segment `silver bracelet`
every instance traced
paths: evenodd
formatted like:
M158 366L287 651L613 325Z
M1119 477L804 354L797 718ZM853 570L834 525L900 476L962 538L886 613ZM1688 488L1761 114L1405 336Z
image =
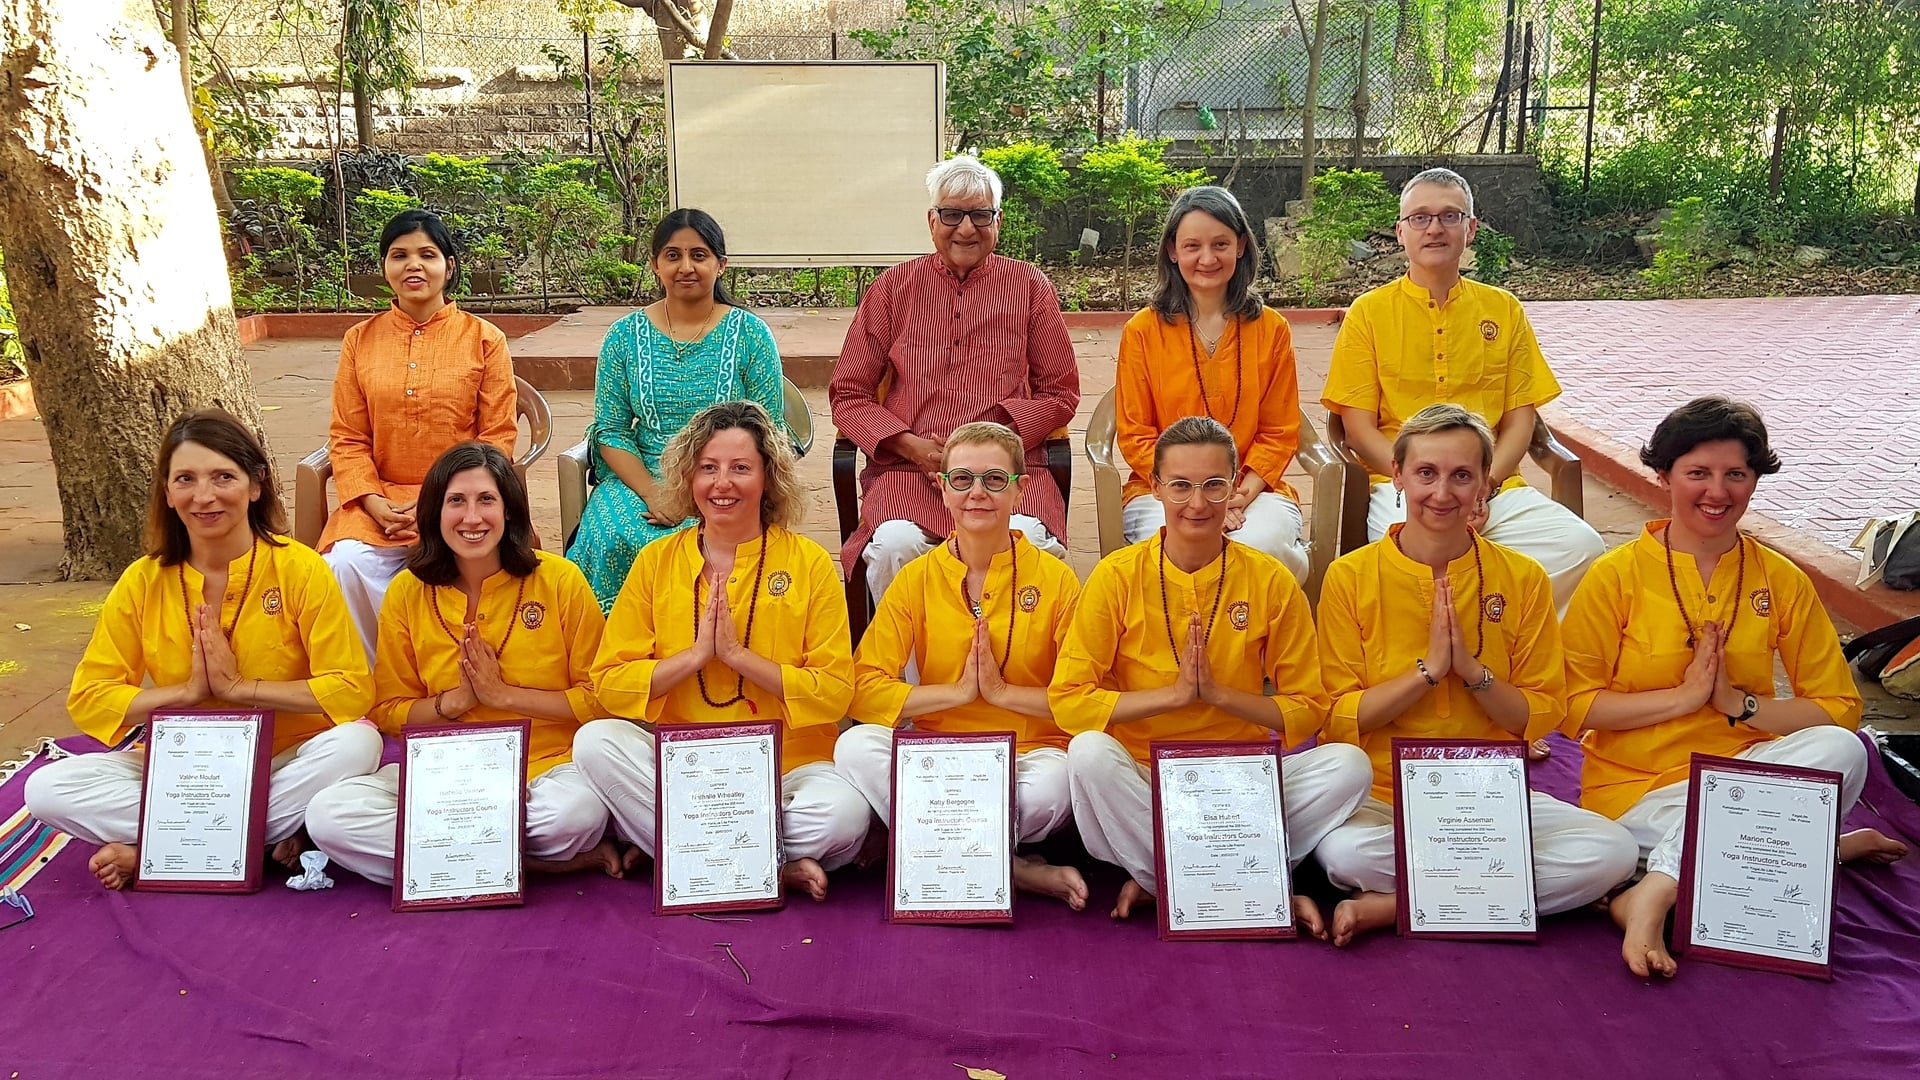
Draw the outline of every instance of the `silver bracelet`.
M1483 675L1481 679L1474 683L1467 684L1467 689L1472 693L1479 693L1491 688L1495 678L1490 667L1483 664Z

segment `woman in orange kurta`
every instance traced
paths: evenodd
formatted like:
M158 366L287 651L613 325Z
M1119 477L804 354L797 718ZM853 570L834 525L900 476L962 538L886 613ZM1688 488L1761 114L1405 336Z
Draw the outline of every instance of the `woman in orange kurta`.
M1160 433L1181 417L1205 415L1225 425L1245 452L1226 508L1229 537L1276 557L1300 580L1306 576L1309 558L1299 539L1302 517L1295 493L1282 477L1298 449L1300 416L1294 352L1288 323L1252 290L1261 257L1244 211L1224 187L1204 186L1187 189L1174 199L1161 239L1156 287L1151 306L1136 313L1122 332L1116 381L1116 442L1132 473L1124 490L1123 533L1129 544L1153 535L1165 522L1164 511L1151 493L1153 450Z
M404 565L408 547L417 539L415 501L428 468L443 451L464 440L479 439L496 445L511 458L516 436L514 375L504 333L490 323L460 310L446 295L458 278L460 265L452 237L438 217L424 210L407 210L389 222L382 234L383 274L395 297L391 309L351 328L345 335L334 387L329 447L340 507L331 516L317 545L339 582L371 667L377 639L378 617L388 585Z

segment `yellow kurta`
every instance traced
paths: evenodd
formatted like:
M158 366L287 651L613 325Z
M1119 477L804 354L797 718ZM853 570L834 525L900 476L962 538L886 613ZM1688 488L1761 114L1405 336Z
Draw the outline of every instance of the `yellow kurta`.
M277 545L255 540L253 555L243 554L229 565L225 593L218 599L220 626L235 628L231 640L239 677L270 682L306 680L324 713L275 713L273 750L276 755L335 725L352 722L366 714L374 699L374 682L334 576L320 556L300 543L285 538ZM147 717L127 718L126 711L148 678L155 687L186 683L192 668L192 634L186 606L203 602L204 577L189 565L163 566L150 555L131 564L110 592L71 684L67 708L78 729L111 746ZM251 709L212 698L193 707L209 709ZM247 582L249 558L255 559L250 589Z
M1166 562L1165 618L1160 587L1161 533L1103 558L1088 579L1051 684L1049 697L1056 720L1067 734L1108 730L1139 762L1149 761L1149 745L1153 740L1258 741L1272 739L1273 732L1202 702L1193 702L1174 711L1108 727L1120 692L1167 687L1177 679L1178 667L1166 626L1170 620L1174 640L1184 644L1189 616L1197 610L1205 623L1213 609L1223 561L1216 559L1191 575ZM1236 542L1228 545L1224 588L1206 651L1214 680L1223 685L1258 695L1270 679L1284 720L1284 745L1291 746L1322 729L1329 705L1322 682L1311 611L1291 572L1273 557Z
M1261 477L1268 490L1298 502L1297 495L1283 477L1298 450L1301 418L1295 356L1289 324L1278 312L1266 307L1256 321L1230 319L1211 357L1200 355L1199 366L1206 373L1205 394L1195 372L1194 343L1184 318L1169 323L1150 307L1132 316L1122 332L1116 372L1116 446L1132 470L1122 497L1127 500L1150 493L1154 447L1160 433L1181 417L1209 414L1230 429L1245 469Z
M529 744L529 780L570 759L573 736L579 725L600 716L591 687L591 665L601 642L604 619L589 585L578 567L556 555L538 551L536 570L523 581L501 570L483 582L475 623L480 637L496 650L504 682L527 689L564 692L574 715L572 722L532 717ZM381 612L375 676L377 701L370 715L388 734L399 735L413 703L459 686L459 636L463 635L468 601L458 585L433 588L405 570L391 584ZM458 718L460 722L475 723L528 719L502 709L479 705Z
M692 676L661 696L650 691L655 664L691 647L695 638L695 598L704 564L697 528L682 530L643 547L616 600L592 672L600 705L615 715L651 722L715 724L783 720L783 769L831 759L839 721L845 717L853 696L853 671L847 614L841 580L829 555L815 542L774 526L765 532L766 564L748 648L781 666L783 701L749 681L743 688L748 700L719 709L707 704ZM736 633L745 634L763 543L755 540L737 549L727 591ZM709 695L717 702L733 696L737 672L715 659L703 668Z
M1674 582L1696 629L1709 619L1727 623L1736 604L1740 613L1725 648L1730 685L1763 699L1773 697L1776 652L1785 669L1795 697L1815 702L1837 723L1850 729L1858 726L1863 705L1830 620L1806 574L1783 556L1744 536L1745 576L1735 597L1741 556L1731 551L1717 560L1710 587L1704 587L1693 557L1674 551L1671 581L1660 533L1666 521L1650 521L1640 536L1596 560L1573 596L1563 626L1568 672L1568 733L1578 735L1600 690L1629 693L1670 689L1682 683L1694 651L1686 644L1688 630L1673 597ZM1691 714L1635 730L1586 732L1582 805L1616 819L1650 790L1687 780L1692 753L1727 756L1777 737L1746 724L1733 725L1709 703Z
M1364 293L1348 308L1335 342L1321 403L1329 409L1355 408L1376 413L1380 432L1391 442L1405 421L1427 405L1453 402L1481 416L1496 430L1506 411L1543 405L1559 396L1561 389L1547 364L1519 301L1505 290L1463 278L1453 287L1443 308L1434 302L1428 291L1404 277ZM1517 475L1502 489L1522 483ZM1373 482L1386 482L1389 477L1374 475Z
M959 679L972 643L974 617L961 592L966 567L944 543L906 565L885 592L859 648L855 664L856 689L851 715L862 722L893 726L899 723L912 686L900 678L909 657L916 662L922 684L952 683ZM1015 533L1014 549L994 557L979 597L995 657L1005 656L1004 679L1013 686L1046 687L1050 682L1080 595L1080 584L1067 563L1037 550L1023 534ZM959 707L914 716L915 729L942 732L1014 731L1021 753L1040 747L1066 748L1068 737L1051 718L1030 717L978 700ZM1014 612L1011 644L1008 640L1008 612Z
M1434 571L1404 555L1390 538L1405 526L1395 524L1387 537L1340 557L1327 570L1317 611L1324 680L1332 701L1329 737L1360 744L1374 766L1373 797L1392 803L1392 738L1512 740L1518 738L1487 716L1479 697L1450 674L1392 722L1365 734L1358 733L1358 710L1364 691L1410 672L1427 653L1435 589ZM1476 645L1482 627L1486 635L1479 659L1500 680L1520 690L1529 705L1525 739L1541 738L1563 722L1566 713L1565 666L1550 581L1540 565L1525 555L1481 538L1478 543L1486 580L1479 584L1472 551L1449 563L1447 576L1453 588L1455 616L1470 649ZM1476 619L1476 594L1483 595L1483 618Z

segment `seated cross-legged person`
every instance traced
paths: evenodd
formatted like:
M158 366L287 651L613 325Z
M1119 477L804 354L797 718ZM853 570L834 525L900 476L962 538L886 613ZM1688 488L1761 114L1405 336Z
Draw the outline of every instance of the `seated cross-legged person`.
M1396 868L1391 745L1393 738L1534 739L1559 726L1565 715L1565 666L1549 580L1536 561L1474 534L1466 513L1484 494L1495 438L1482 420L1457 405L1435 405L1419 411L1401 427L1394 444L1394 481L1407 502L1406 522L1389 527L1388 537L1341 557L1328 568L1317 612L1323 671L1333 703L1330 734L1358 742L1373 761L1373 792L1353 817L1322 840L1317 856L1333 884L1361 892L1336 908L1331 933L1336 946L1396 921ZM1530 802L1537 904L1543 916L1596 901L1632 874L1638 855L1632 836L1610 819L1534 791Z
M1477 231L1470 188L1457 173L1432 168L1413 177L1402 191L1397 234L1409 257L1406 276L1357 297L1340 325L1321 402L1342 419L1347 444L1375 474L1368 512L1368 539L1377 540L1405 513L1391 480L1392 444L1400 424L1427 405L1452 401L1481 416L1496 433L1489 498L1469 515L1483 536L1539 561L1552 581L1556 606L1562 612L1586 568L1606 549L1601 537L1578 516L1524 483L1518 474L1535 429L1537 408L1559 397L1560 387L1544 358L1520 302L1509 292L1461 276L1461 262Z
M582 571L563 558L535 549L526 492L506 455L492 444L470 441L453 446L429 468L419 492L420 540L387 595L380 619L373 718L391 735L410 727L529 720L525 845L528 871L553 872L596 867L617 878L625 867L606 834L607 810L569 759L574 732L598 713L588 676L605 621ZM308 828L316 846L338 864L382 885L393 882L401 766L392 763L372 774L338 782L317 795L308 811Z
M1231 433L1208 417L1178 419L1159 438L1153 470L1155 489L1169 516L1162 532L1104 558L1087 581L1048 693L1056 720L1072 737L1068 751L1074 820L1090 853L1130 874L1112 913L1121 919L1157 893L1150 777L1150 745L1154 740L1269 741L1277 736L1290 747L1321 731L1328 712L1311 614L1299 584L1277 559L1226 539L1223 521L1239 464ZM1349 743L1331 742L1286 757L1282 763L1288 846L1296 865L1359 806L1372 780L1367 755ZM1324 939L1326 927L1311 899L1295 896L1295 914L1303 930Z
M877 601L901 568L933 547L948 528L936 481L945 439L962 424L984 419L1015 429L1029 453L1023 469L1031 478L1011 525L1043 552L1065 558L1066 501L1045 467L1044 439L1071 420L1080 399L1078 366L1053 286L1042 271L1028 263L992 254L1000 226L1002 184L997 174L971 156L959 155L935 165L926 178L932 205L926 214L935 252L885 270L868 288L849 330L829 387L834 424L868 456L861 478L861 522L840 553L849 573L864 554L871 596Z
M762 405L738 400L708 407L667 444L662 456L661 507L698 523L642 548L615 602L592 672L601 707L619 717L586 723L574 738L574 759L610 811L619 836L655 854L656 774L654 724L782 722L783 769L781 793L785 883L819 900L826 896L827 872L851 862L863 844L872 812L865 798L832 765L834 739L853 697L853 666L842 580L824 548L792 531L802 517L804 494L790 443Z
M1692 754L1696 753L1829 770L1842 774L1842 817L1859 798L1869 769L1866 749L1854 732L1863 706L1830 620L1806 574L1788 559L1739 531L1759 478L1780 469L1758 411L1721 397L1695 399L1663 419L1640 456L1670 495L1670 519L1649 522L1638 538L1602 556L1581 584L1564 621L1571 733L1584 732L1583 806L1618 820L1635 838L1647 871L1638 883L1612 900L1609 910L1623 931L1623 958L1635 975L1674 975L1676 965L1664 942L1664 923L1677 898ZM1866 828L1840 837L1839 859L1891 862L1906 854L1906 845ZM1776 658L1793 694L1775 696Z
M1120 341L1115 396L1116 446L1132 470L1124 492L1123 535L1132 544L1158 531L1166 516L1150 484L1155 441L1162 429L1180 417L1205 414L1228 427L1245 460L1225 507L1228 536L1280 559L1299 580L1307 577L1308 555L1299 537L1303 517L1294 492L1282 477L1298 449L1301 422L1294 351L1288 321L1266 306L1253 288L1261 257L1244 211L1226 188L1203 186L1188 189L1175 198L1163 229L1153 302L1128 321Z
M941 493L955 525L950 540L905 566L887 591L856 655L853 718L862 722L843 732L835 747L835 766L863 793L883 821L889 820L893 728L910 720L914 730L940 732L1013 731L1016 735L1016 837L1020 843L1036 843L1062 827L1072 818L1064 732L1054 723L1046 692L1079 596L1080 583L1065 562L1037 551L1025 536L1009 529L1009 519L1028 479L1021 472L1025 458L1019 436L1003 425L980 421L957 428L944 445ZM1050 865L1036 855L1017 855L1012 872L1016 887L1062 899L1077 911L1085 906L1086 887L1078 869ZM909 662L917 663L918 686L904 678Z
M224 411L204 410L180 418L167 430L154 467L146 528L148 553L128 567L109 594L72 682L67 708L78 729L111 746L160 709L272 710L275 714L266 831L276 861L297 867L304 818L312 798L331 783L370 772L380 761L380 736L363 717L373 700L373 680L337 584L319 555L289 538L269 459L249 429ZM90 869L109 888L121 888L135 878L144 753L139 750L74 756L46 764L27 779L24 804L32 816L100 849L90 859Z

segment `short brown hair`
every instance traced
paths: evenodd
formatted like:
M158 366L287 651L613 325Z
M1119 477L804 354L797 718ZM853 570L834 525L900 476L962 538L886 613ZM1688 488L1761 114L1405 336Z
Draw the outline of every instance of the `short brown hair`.
M1393 445L1393 460L1395 465L1403 464L1410 441L1415 437L1455 430L1469 430L1476 435L1481 446L1481 461L1483 472L1490 470L1495 446L1494 434L1485 419L1457 404L1443 403L1423 407L1404 423L1397 433Z
M1189 416L1177 420L1162 432L1154 445L1154 473L1157 478L1165 453L1170 448L1187 445L1208 445L1217 446L1225 450L1230 463L1228 473L1231 478L1239 469L1239 457L1233 435L1225 426L1209 416Z
M1640 461L1656 473L1668 473L1677 460L1701 444L1714 441L1739 440L1745 447L1749 466L1758 476L1770 475L1781 470L1781 461L1770 447L1767 429L1759 411L1752 405L1721 396L1702 396L1669 413L1657 426L1650 440L1640 451Z
M953 431L946 440L941 459L942 471L946 469L951 452L958 445L982 444L996 446L1006 451L1010 458L1013 470L1017 475L1025 469L1025 450L1020 435L1005 425L990 421L977 421L964 424Z
M804 489L797 474L797 459L788 437L763 406L750 400L720 402L701 411L669 440L661 456L661 484L657 509L682 520L695 515L697 508L691 494L691 480L699 454L714 436L724 430L741 429L751 436L763 461L764 482L760 519L763 527L778 525L791 530L797 528L805 514Z
M168 502L167 491L173 453L185 443L195 443L232 460L250 479L260 485L260 494L248 506L248 523L255 537L274 546L282 546L287 532L286 516L278 495L273 470L259 439L234 416L223 410L209 408L178 417L163 437L154 464L144 539L147 553L168 567L185 561L191 552L191 542L183 520Z

